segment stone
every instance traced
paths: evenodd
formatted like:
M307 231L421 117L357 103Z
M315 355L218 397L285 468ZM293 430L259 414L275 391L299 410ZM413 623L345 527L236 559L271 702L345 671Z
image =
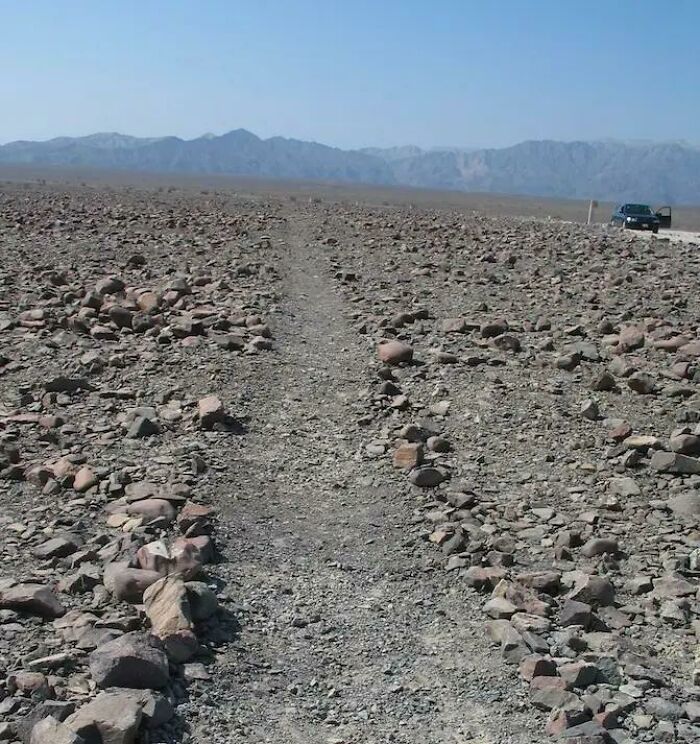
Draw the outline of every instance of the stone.
M560 624L565 627L572 625L579 625L586 629L591 625L593 618L592 607L585 603L570 599L566 599L563 605L560 614Z
M553 710L545 727L546 733L555 736L565 731L586 723L590 721L592 717L592 713L582 701L578 700L576 703L566 707ZM598 724L596 728L603 729Z
M468 329L468 325L464 318L449 318L444 320L443 320L441 325L443 332L450 333L465 333Z
M641 490L635 480L630 477L621 477L619 478L613 478L609 483L609 491L614 494L625 497L636 496L641 494Z
M595 391L604 392L609 392L616 389L616 382L614 377L609 371L604 371L597 375L591 382L591 389Z
M189 602L192 620L198 622L206 620L213 616L218 611L218 601L215 593L206 583L198 581L185 582L185 586Z
M95 291L98 295L115 294L122 292L125 288L125 283L118 276L109 276L98 281L95 286Z
M98 480L94 472L89 467L85 466L78 470L74 477L73 486L74 490L82 493L88 490L97 484Z
M518 608L510 601L504 597L494 597L487 602L486 602L483 608L484 612L495 619L509 619L517 612Z
M90 390L91 387L87 380L80 378L70 378L63 376L58 376L45 383L44 389L50 393L63 393L72 394L82 390Z
M683 715L683 710L680 705L672 701L657 696L647 698L644 702L644 707L647 713L652 714L657 720L671 721L675 722L681 719Z
M585 688L596 683L598 676L598 671L595 665L581 661L570 662L557 667L557 671L560 677L565 680L569 687Z
M159 540L145 544L137 551L136 558L141 569L151 572L155 572L162 576L168 574L171 569L171 560L170 551L167 545L163 540Z
M143 601L146 613L151 623L153 633L162 640L179 631L192 629L192 617L185 583L177 576L167 576L154 583L144 591Z
M216 510L212 507L187 501L178 515L177 520L178 525L183 533L188 533L195 527L203 528L208 522L216 514Z
M215 424L225 421L225 409L220 399L212 394L203 398L198 401L198 414L200 426L205 429L211 429Z
M438 469L431 467L421 467L415 469L410 472L409 477L410 481L415 485L422 488L430 488L435 487L445 480L445 475Z
M556 665L552 660L536 654L535 655L527 656L522 659L519 665L519 672L521 677L527 681L531 681L533 678L545 676L554 677L556 674Z
M137 700L131 695L118 692L100 692L96 698L82 706L74 713L66 719L65 726L75 732L87 742L99 742L103 744L135 744L142 715L142 710Z
M149 730L157 729L168 723L175 716L175 710L170 700L161 693L150 690L138 690L122 688L116 688L113 692L118 692L120 696L132 698L141 710L142 718L141 728L145 728Z
M627 326L621 329L616 350L619 353L625 353L643 347L645 342L645 334L643 328L635 326Z
M598 405L594 400L589 399L583 402L581 406L581 416L589 420L594 421L600 417L600 413Z
M66 701L50 699L45 699L33 707L27 715L16 724L17 733L18 737L24 742L30 741L32 731L39 722L50 717L61 723L75 710L75 703ZM0 742L4 739L0 736Z
M146 291L139 294L136 300L137 305L142 312L148 314L154 313L160 307L161 298L154 292L150 291Z
M200 572L203 565L212 561L214 557L214 547L211 538L206 535L191 537L178 537L170 547L171 563L171 572L178 573L185 580L194 579Z
M584 545L581 551L584 556L589 558L598 556L606 553L610 554L614 554L618 553L619 549L617 541L613 538L590 538Z
M404 363L410 363L413 358L413 350L411 346L405 343L394 340L378 344L377 349L377 353L379 358L383 363L391 365L398 365Z
M700 459L698 459L677 453L671 452L658 451L653 454L650 464L651 468L660 472L667 472L673 474L696 474L700 473Z
M537 677L531 684L530 691L530 702L536 708L540 710L547 711L557 710L563 708L568 705L575 705L580 699L573 693L561 688L562 682L552 683L552 686L542 686L541 682L545 680L554 680L559 679L554 677L548 678ZM538 684L534 685L536 679Z
M559 593L561 585L561 575L555 571L542 571L531 573L521 573L517 575L517 581L524 586L534 589L539 592L545 593L553 596Z
M394 467L409 470L418 466L422 463L423 457L423 447L421 443L403 443L394 451L392 460Z
M521 351L521 344L518 338L511 334L501 334L491 339L491 343L497 350L516 353Z
M509 328L508 321L502 318L499 318L483 323L480 328L480 333L483 338L494 338L507 332Z
M132 324L133 313L129 310L119 305L112 305L108 311L108 315L111 321L119 328L131 328Z
M161 573L156 571L133 568L123 564L110 564L105 568L104 581L105 586L118 600L135 603L140 603L143 598L143 594L146 589L161 578Z
M692 723L700 723L700 702L696 701L691 701L686 703L683 707L686 716L690 721Z
M582 356L580 352L574 351L557 357L555 363L557 368L567 371L572 371L578 367L582 360Z
M50 715L40 721L33 728L29 740L29 744L87 744L83 738L70 728Z
M169 669L167 657L159 640L153 636L135 630L99 646L90 654L89 661L90 672L98 687L127 687L139 689L158 689L165 686L169 679Z
M128 427L126 434L127 438L134 439L144 438L150 436L156 435L161 432L161 428L157 421L145 416L136 416Z
M653 378L648 374L641 372L636 372L627 379L628 387L635 392L642 395L648 395L653 394L656 390L656 384Z
M653 581L654 593L657 597L668 598L677 598L696 595L699 586L688 581L681 574L669 574Z
M672 512L679 516L700 519L700 493L696 492L689 492L670 498L667 503Z
M700 455L700 436L692 434L677 434L669 438L669 446L672 451L689 456L696 456Z
M177 515L175 507L168 501L164 499L153 498L151 499L145 499L128 504L124 506L124 512L131 516L140 516L147 520L164 519L169 523L174 521Z
M66 610L53 592L48 587L38 584L27 583L19 584L0 589L0 609L10 609L50 619L62 616Z
M615 590L611 581L603 577L591 575L582 575L575 583L572 589L567 596L570 599L590 605L593 607L603 607L613 605L615 597Z
M32 554L39 559L63 558L68 556L77 551L80 546L80 539L73 535L65 534L51 539L43 543L32 550Z
M430 436L426 442L427 447L431 452L442 453L450 452L451 447L450 442L446 438L439 436Z

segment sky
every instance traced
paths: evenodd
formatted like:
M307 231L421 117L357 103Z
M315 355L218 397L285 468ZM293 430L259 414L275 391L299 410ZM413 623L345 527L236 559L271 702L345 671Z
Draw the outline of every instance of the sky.
M177 135L188 139L209 132L220 134L242 126L263 137L279 135L317 141L344 148L414 144L421 146L500 147L531 139L584 140L599 139L700 141L700 0L586 0L119 0L0 0L0 142L115 131L141 136Z

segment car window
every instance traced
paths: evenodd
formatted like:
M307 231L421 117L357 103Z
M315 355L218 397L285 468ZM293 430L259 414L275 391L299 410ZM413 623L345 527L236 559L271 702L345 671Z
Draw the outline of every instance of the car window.
M650 207L646 205L640 204L628 204L625 208L627 214L643 216L648 216L652 214Z

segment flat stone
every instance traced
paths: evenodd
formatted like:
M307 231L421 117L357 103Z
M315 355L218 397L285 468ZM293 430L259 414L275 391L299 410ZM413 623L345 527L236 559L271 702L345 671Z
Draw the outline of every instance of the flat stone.
M656 451L652 457L650 463L651 468L660 472L666 472L674 474L696 474L700 473L700 459L695 458L672 452Z
M27 584L17 584L8 588L0 590L0 609L9 609L24 612L46 618L54 618L62 616L65 612L63 605L49 588L39 584L25 583Z

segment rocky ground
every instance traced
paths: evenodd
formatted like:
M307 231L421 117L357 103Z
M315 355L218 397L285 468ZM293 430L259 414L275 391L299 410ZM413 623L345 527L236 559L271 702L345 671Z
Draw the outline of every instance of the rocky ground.
M700 737L700 527L700 448L698 260L694 246L568 224L405 207L346 205L279 195L246 197L214 192L14 185L0 195L0 505L0 741L129 744L135 742L481 743L698 741Z

